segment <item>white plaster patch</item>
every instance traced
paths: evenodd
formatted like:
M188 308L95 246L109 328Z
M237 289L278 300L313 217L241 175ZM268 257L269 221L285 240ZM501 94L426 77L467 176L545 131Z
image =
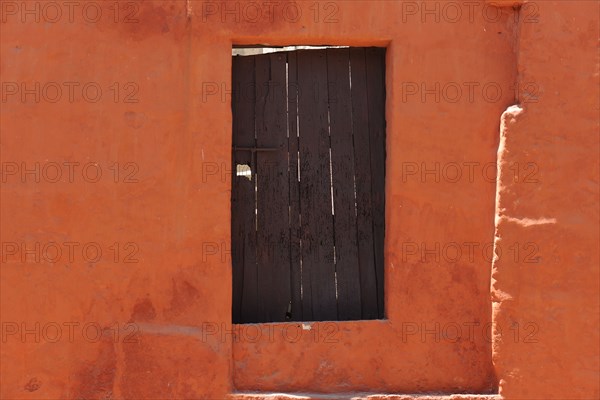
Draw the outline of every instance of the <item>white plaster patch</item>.
M552 224L556 224L557 222L556 218L539 218L535 219L529 218L522 218L504 217L500 217L500 221L505 220L503 221L512 222L518 224L518 225L526 227L538 225Z

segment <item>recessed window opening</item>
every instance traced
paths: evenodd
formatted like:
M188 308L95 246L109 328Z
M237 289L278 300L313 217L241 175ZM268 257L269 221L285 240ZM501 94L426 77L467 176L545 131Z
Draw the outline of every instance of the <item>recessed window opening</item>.
M383 244L385 229L385 49L338 46L291 46L279 47L233 48L232 88L233 134L232 161L237 170L232 183L232 211L233 323L384 319Z
M296 46L287 46L275 47L265 46L243 47L232 47L232 56L250 56L254 55L267 54L277 52L286 52L300 50L313 50L333 48L349 48L349 46L331 46L327 45L317 46L305 46L300 45Z

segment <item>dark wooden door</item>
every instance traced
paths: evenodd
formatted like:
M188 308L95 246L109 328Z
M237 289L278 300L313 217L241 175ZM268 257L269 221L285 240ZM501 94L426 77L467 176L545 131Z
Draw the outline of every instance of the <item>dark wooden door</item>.
M233 146L232 219L233 323L375 319L384 317L384 297L383 254L385 217L385 48L330 48L321 50L302 50L233 58ZM250 174L235 174L238 164L250 169Z

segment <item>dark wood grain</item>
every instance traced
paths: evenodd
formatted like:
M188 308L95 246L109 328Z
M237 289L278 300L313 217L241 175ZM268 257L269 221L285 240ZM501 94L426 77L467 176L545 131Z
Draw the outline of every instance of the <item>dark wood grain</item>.
M233 58L233 146L249 151L233 151L232 205L233 323L327 320L384 319L385 160L385 48L352 48L285 52ZM235 176L235 164L252 165L252 180Z
M331 196L328 120L327 105L327 75L326 54L324 50L297 51L298 81L300 89L299 108L300 196L302 239L302 282L304 295L303 302L303 315L305 320L337 320L337 305L335 281L335 268L333 260L333 230Z
M350 48L351 70L351 85L353 130L355 149L354 153L357 208L357 222L361 288L361 297L362 319L368 319L377 318L377 288L375 270L374 241L372 227L371 169L370 164L370 151L366 72L365 52L364 48Z
M242 176L236 176L236 164L242 164L251 165L251 153L233 151L232 182L232 200L231 209L232 221L231 225L232 247L233 303L233 323L240 323L251 322L257 319L258 299L256 250L255 207L255 199L254 176L252 181ZM255 113L253 96L248 96L247 89L254 86L254 58L248 57L233 57L233 80L232 109L234 117L233 122L233 145L242 147L255 146L255 134L254 129Z
M301 238L300 215L300 208L298 162L298 153L299 145L297 119L298 111L299 93L297 79L297 57L296 52L289 52L288 57L288 126L289 186L290 243L291 287L291 311L290 320L295 321L303 321L302 297L301 290L302 283L300 242Z
M384 318L384 246L385 224L385 161L386 157L385 140L385 48L366 48L367 86L367 96L369 108L369 123L371 174L371 187L373 228L374 236L375 273L377 283L378 311L378 318Z
M352 109L350 90L349 63L349 49L327 49L328 85L332 166L332 173L334 204L334 230L338 300L338 320L356 320L361 318L361 299L356 218L356 209L354 189L354 151L351 113Z
M265 55L256 56L256 83L261 95L257 96L256 113L257 161L257 251L259 274L259 315L258 322L274 322L285 321L286 315L291 298L290 287L290 272L289 247L290 243L288 206L289 202L287 119L286 88L286 54L273 53ZM260 151L273 147L278 151Z

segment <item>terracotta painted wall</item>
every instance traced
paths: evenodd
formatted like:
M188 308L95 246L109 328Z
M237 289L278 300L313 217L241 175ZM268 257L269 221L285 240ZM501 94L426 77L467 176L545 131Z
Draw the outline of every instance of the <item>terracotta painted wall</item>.
M599 398L598 114L599 110L598 3L587 1L528 2L517 9L507 2L500 9L485 2L356 1L275 3L177 1L110 2L1 2L0 31L2 196L1 201L1 397L8 399L125 398L129 399L222 398L235 391L500 393L505 399ZM298 325L231 326L231 277L230 252L231 44L279 44L377 45L387 47L386 311L386 320Z
M496 340L493 346L494 362L500 382L500 393L507 398L595 398L599 397L599 254L598 194L599 83L598 34L599 3L574 1L539 2L540 24L522 25L518 47L518 69L520 82L536 82L540 88L539 102L526 104L521 112L508 112L503 116L502 143L498 158L501 169L497 196L496 243L515 242L523 243L534 242L539 246L540 263L528 265L515 263L508 257L494 263L492 281L493 318L498 326L508 326L515 321L535 321L539 328L538 342L529 344L505 340ZM510 166L516 163L521 165L535 161L539 170L539 183L514 185Z

